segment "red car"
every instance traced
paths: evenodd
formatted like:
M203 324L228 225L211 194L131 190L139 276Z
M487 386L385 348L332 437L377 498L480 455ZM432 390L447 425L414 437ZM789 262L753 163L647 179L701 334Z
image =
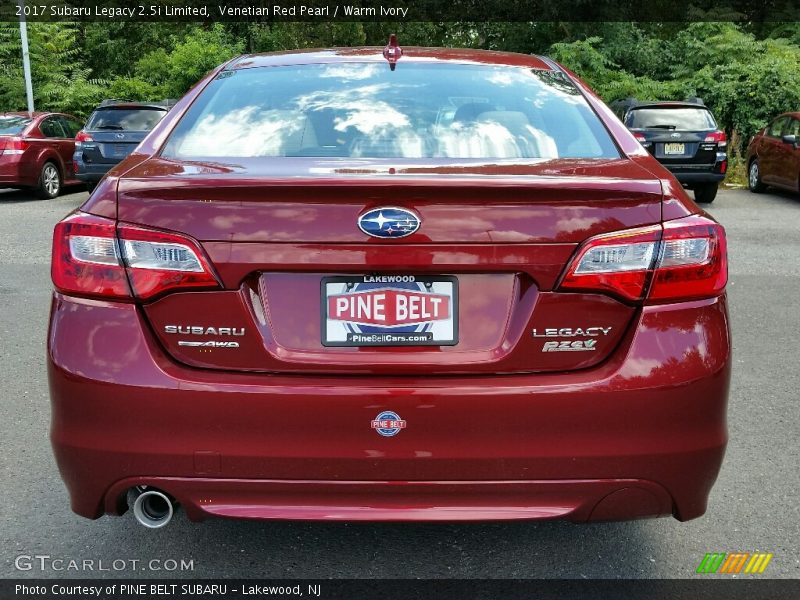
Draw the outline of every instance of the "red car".
M747 149L748 185L751 192L762 193L768 185L796 192L800 191L800 112L783 113L777 117L766 127L758 132L750 141Z
M241 56L214 70L186 95L126 160L108 174L84 205L56 226L51 270L55 287L48 340L53 446L75 512L91 519L132 510L142 525L163 527L180 504L190 519L437 520L565 519L588 521L672 515L683 521L702 515L724 454L731 355L726 294L725 230L693 203L673 178L578 78L546 58L481 51L390 46Z
M73 164L73 156L75 144L74 137L81 128L81 123L70 115L55 113L0 113L0 187L21 187L35 189L38 196L44 199L51 199L59 195L63 185L80 184L76 179Z

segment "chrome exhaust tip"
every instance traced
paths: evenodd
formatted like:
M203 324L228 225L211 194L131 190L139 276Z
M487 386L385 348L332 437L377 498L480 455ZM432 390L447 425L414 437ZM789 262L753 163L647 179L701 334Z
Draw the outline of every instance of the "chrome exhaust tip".
M139 494L136 498L133 505L133 513L138 522L145 527L153 529L164 527L171 521L174 513L174 507L172 499L162 492L152 489L147 489Z

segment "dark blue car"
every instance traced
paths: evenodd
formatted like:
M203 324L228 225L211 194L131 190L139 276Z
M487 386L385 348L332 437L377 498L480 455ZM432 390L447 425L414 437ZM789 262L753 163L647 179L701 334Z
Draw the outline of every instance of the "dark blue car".
M166 115L170 103L146 103L112 100L106 100L101 103L90 116L85 126L75 137L75 149L73 160L77 178L86 183L90 191L108 171L130 154L156 124Z

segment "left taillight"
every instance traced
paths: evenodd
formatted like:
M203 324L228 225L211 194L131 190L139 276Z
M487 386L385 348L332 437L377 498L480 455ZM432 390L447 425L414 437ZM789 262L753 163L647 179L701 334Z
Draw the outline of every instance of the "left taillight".
M66 294L113 299L132 299L125 269L121 263L118 243L116 237L116 226L113 220L78 212L70 215L55 226L51 268L52 280L57 290Z
M56 290L66 294L122 300L150 300L169 291L179 289L211 289L219 287L219 283L202 249L196 241L186 236L122 223L118 225L110 219L78 212L64 219L55 226L51 272Z
M23 154L28 148L30 146L30 142L20 137L11 137L5 141L4 148L0 148L0 154L17 155Z
M199 243L187 236L130 225L123 224L119 226L119 241L122 258L127 270L131 286L136 297L143 300L150 299L167 291L178 289L210 289L219 287L219 283Z
M599 291L629 301L646 300L656 302L680 301L713 297L723 293L727 280L727 259L725 233L721 225L702 215L694 215L657 225L594 237L585 242L567 269L559 287L563 290Z
M76 134L75 139L75 144L76 148L81 148L85 142L93 142L92 136L85 131L81 130Z

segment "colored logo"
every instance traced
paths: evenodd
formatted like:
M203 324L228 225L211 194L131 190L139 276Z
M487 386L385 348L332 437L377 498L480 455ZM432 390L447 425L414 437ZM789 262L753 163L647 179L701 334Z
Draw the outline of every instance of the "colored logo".
M396 435L402 429L406 428L406 421L400 418L397 413L390 411L382 411L371 423L371 427L376 430L379 435L386 437L391 437Z
M697 568L695 572L706 574L714 573L723 574L737 574L741 573L752 574L760 574L764 572L767 566L773 557L773 553L744 553L706 553L703 559Z
M358 225L362 232L370 236L380 238L401 238L412 234L419 229L421 222L416 214L406 209L394 207L384 207L371 210L361 215L358 220Z

